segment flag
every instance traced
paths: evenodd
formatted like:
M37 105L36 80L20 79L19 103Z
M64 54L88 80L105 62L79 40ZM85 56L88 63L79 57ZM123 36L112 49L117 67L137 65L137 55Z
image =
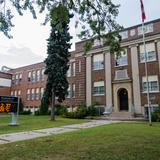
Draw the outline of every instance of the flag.
M146 18L144 7L143 2L143 0L140 0L141 6L142 19L142 21L143 23Z

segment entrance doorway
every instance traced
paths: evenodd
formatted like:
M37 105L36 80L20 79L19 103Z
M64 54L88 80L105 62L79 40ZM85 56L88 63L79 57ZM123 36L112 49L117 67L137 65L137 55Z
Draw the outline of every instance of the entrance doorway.
M123 88L124 89L120 89L118 93L119 103L119 110L122 111L128 111L128 107L129 109L128 104L128 94L127 90Z

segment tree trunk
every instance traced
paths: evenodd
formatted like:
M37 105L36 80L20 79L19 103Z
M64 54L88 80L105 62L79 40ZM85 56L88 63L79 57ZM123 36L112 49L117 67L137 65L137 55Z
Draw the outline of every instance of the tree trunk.
M53 89L52 90L52 96L51 109L51 121L54 121L55 119L55 97Z

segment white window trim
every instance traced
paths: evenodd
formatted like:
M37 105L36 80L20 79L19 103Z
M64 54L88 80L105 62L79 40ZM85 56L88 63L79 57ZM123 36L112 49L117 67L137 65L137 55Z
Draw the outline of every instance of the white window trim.
M152 62L157 61L157 57L155 57L155 59L150 60L146 60L146 62ZM140 53L140 63L143 63L141 64L145 63L145 59L144 61L141 61L141 54L143 53ZM148 51L147 53L147 57L146 58L148 57ZM155 53L156 55L156 52Z
M150 82L157 81L158 87L156 91L149 91L149 93L159 93L160 92L159 89L159 85L158 76L156 75L151 75L153 76L148 76L148 82ZM147 80L145 76L143 77L142 78L142 90L143 88L143 83L146 82L147 82ZM148 88L146 91L142 91L142 93L146 94L148 92ZM153 77L155 77L156 80L155 81ZM143 81L143 79L144 79L144 80ZM151 80L152 79L154 80Z
M93 55L93 62L93 66L92 65L93 70L103 70L104 68L104 55L102 53L100 54ZM101 66L98 68L93 67L95 66L94 64L98 62L99 63L101 63Z
M146 59L147 57L146 62L150 62L157 61L157 56L155 44L154 42L148 42L150 43L146 43ZM140 57L139 55L140 59L140 63L145 63L145 56L144 45L143 44L139 46L141 47L139 48L140 50L140 55L139 53ZM148 53L150 53L151 52L155 52L155 56L154 59L149 60L148 57ZM144 59L142 62L141 58L141 54L144 54Z
M104 96L105 94L105 86L104 81L100 81L96 82L93 82L98 84L96 85L93 84L93 94L91 95L96 96ZM97 87L104 87L104 93L94 93L94 88Z
M124 66L128 66L128 57L127 48L125 48L124 51L125 52L127 59L127 64L124 64L116 65L116 61L117 61L116 57L117 55L115 53L115 68L121 67ZM124 53L120 53L123 54L124 54ZM123 55L122 56L123 58Z

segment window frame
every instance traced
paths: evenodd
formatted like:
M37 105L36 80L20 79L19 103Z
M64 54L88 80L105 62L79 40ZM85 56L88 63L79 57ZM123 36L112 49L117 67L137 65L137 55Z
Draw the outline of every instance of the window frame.
M157 56L155 43L153 42L149 42L151 43L147 43L146 46L146 62L152 62L157 61ZM141 50L141 46L143 49L144 45L142 43L139 47L139 59L140 63L145 63L145 53L142 53ZM147 49L149 45L150 45L153 44L154 50L153 51L149 51L148 53ZM154 53L154 58L152 59L148 59L149 55L149 53ZM143 60L142 58L143 56Z
M93 71L100 70L104 69L104 56L101 52L101 54L97 54L93 55L92 66ZM100 55L103 57L103 60L95 60L95 56L97 56ZM98 66L98 67L97 68L97 66Z
M120 67L129 65L128 64L128 51L127 48L124 48L124 51L121 51L121 55L119 56L117 56L116 53L114 58L115 60L115 67ZM127 63L123 64L119 64L118 66L117 61L122 59L123 58L125 57L126 59L126 61ZM124 56L125 54L126 56Z
M159 92L159 85L158 76L157 75L155 76L154 74L153 76L149 76L148 77L149 89L149 93L155 93ZM147 80L144 79L146 79L145 75L143 78L142 76L142 93L147 93L148 89L147 91ZM157 89L156 90L152 90L152 88L155 88L155 86L153 86L153 83L156 82L156 87ZM153 77L154 75L156 78L155 79L157 80L150 80L151 77ZM145 87L144 85L145 83Z
M105 86L104 81L99 81L95 82L93 84L93 96L104 96L105 94ZM95 85L97 82L102 82L103 84L104 85L99 85L95 86ZM96 88L97 90L95 93ZM103 87L103 88L102 89L102 87ZM103 91L103 92L102 93L102 91Z

